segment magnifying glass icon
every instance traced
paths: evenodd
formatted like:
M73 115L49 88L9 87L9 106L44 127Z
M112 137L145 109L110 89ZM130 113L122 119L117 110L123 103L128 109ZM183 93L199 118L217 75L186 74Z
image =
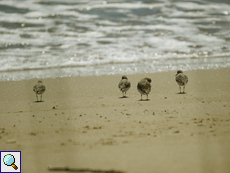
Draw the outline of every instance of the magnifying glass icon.
M13 155L9 154L8 154L4 156L3 160L4 164L8 166L12 166L16 171L18 168L15 164L15 159Z

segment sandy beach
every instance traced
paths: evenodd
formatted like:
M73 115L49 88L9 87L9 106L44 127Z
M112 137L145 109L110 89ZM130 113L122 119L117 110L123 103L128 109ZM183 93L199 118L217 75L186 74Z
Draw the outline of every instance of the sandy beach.
M159 73L126 75L131 83L131 87L127 94L128 98L121 98L122 94L117 87L122 75L75 77L48 79L42 80L46 88L43 98L44 102L37 102L33 87L36 83L37 79L21 81L0 82L0 151L22 151L22 173L43 173L68 171L90 173L97 171L103 173L109 172L120 173L215 173L230 173L230 68L225 69L188 71L184 72L190 80L186 86L186 94L179 94L179 88L175 80L175 72L165 72ZM152 79L152 90L149 96L150 101L140 101L141 96L136 87L138 82L146 76Z

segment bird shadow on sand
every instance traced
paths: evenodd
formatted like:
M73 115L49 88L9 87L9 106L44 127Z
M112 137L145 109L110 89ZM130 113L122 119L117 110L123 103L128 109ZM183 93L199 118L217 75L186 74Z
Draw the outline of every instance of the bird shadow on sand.
M130 98L126 96L123 96L118 98L122 99L125 98Z
M146 100L141 99L137 101L150 101L150 99L144 99Z
M182 93L184 92L180 92L175 94L186 94L186 92Z
M40 103L45 101L34 101L34 103Z

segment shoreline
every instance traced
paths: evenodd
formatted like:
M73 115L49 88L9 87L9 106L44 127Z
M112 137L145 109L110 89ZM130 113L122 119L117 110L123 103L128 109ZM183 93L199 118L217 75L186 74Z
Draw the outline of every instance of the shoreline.
M163 60L155 60L138 62L116 63L109 63L100 65L94 64L96 65L80 65L75 68L77 66L57 66L45 68L39 67L33 68L35 69L30 69L27 67L23 69L11 69L4 71L0 71L0 75L1 81L13 81L30 80L35 78L39 79L40 78L44 79L64 77L79 77L94 76L117 75L127 74L131 75L147 73L169 72L176 71L181 68L183 71L206 70L212 70L219 69L230 68L230 62L228 56L224 56L222 57L210 57L206 59L205 57L201 59L197 58L183 59L167 59L167 61ZM181 62L178 64L178 60Z
M60 168L67 167L74 169L104 170L112 170L130 173L144 172L148 173L157 172L198 172L202 173L211 170L224 173L229 171L230 152L229 148L230 136L230 68L222 69L184 71L189 80L185 90L187 94L178 94L179 89L175 79L176 71L155 73L126 75L131 83L131 87L127 94L128 98L121 98L122 94L117 87L122 75L89 76L79 77L70 77L43 79L43 82L47 89L43 95L44 102L36 102L35 94L32 90L38 79L18 81L0 81L1 92L0 97L0 120L1 124L0 139L0 147L2 151L22 150L22 172L50 172L49 168ZM149 95L150 101L140 101L140 94L136 88L137 83L144 77L150 77L152 81L152 90Z

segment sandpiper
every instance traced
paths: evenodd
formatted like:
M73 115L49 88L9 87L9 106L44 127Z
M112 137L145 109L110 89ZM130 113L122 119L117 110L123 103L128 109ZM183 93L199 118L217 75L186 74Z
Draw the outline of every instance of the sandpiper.
M185 74L184 75L182 70L178 70L176 76L175 74L176 78L175 79L178 85L179 85L180 92L181 94L181 88L183 85L183 93L185 93L185 86L188 82L188 78Z
M123 75L121 80L118 85L119 88L123 95L123 97L126 97L126 93L130 88L131 86L130 82L129 82L127 77Z
M137 89L141 94L141 101L142 99L142 95L147 95L147 99L145 100L148 100L148 94L149 94L151 90L151 86L150 82L151 84L151 79L146 77L147 78L142 79L139 83L138 81L137 88Z
M38 102L38 95L41 95L40 97L40 101L42 101L42 95L45 91L46 89L46 88L43 84L41 80L38 80L37 84L33 87L33 90L36 94L37 100Z

